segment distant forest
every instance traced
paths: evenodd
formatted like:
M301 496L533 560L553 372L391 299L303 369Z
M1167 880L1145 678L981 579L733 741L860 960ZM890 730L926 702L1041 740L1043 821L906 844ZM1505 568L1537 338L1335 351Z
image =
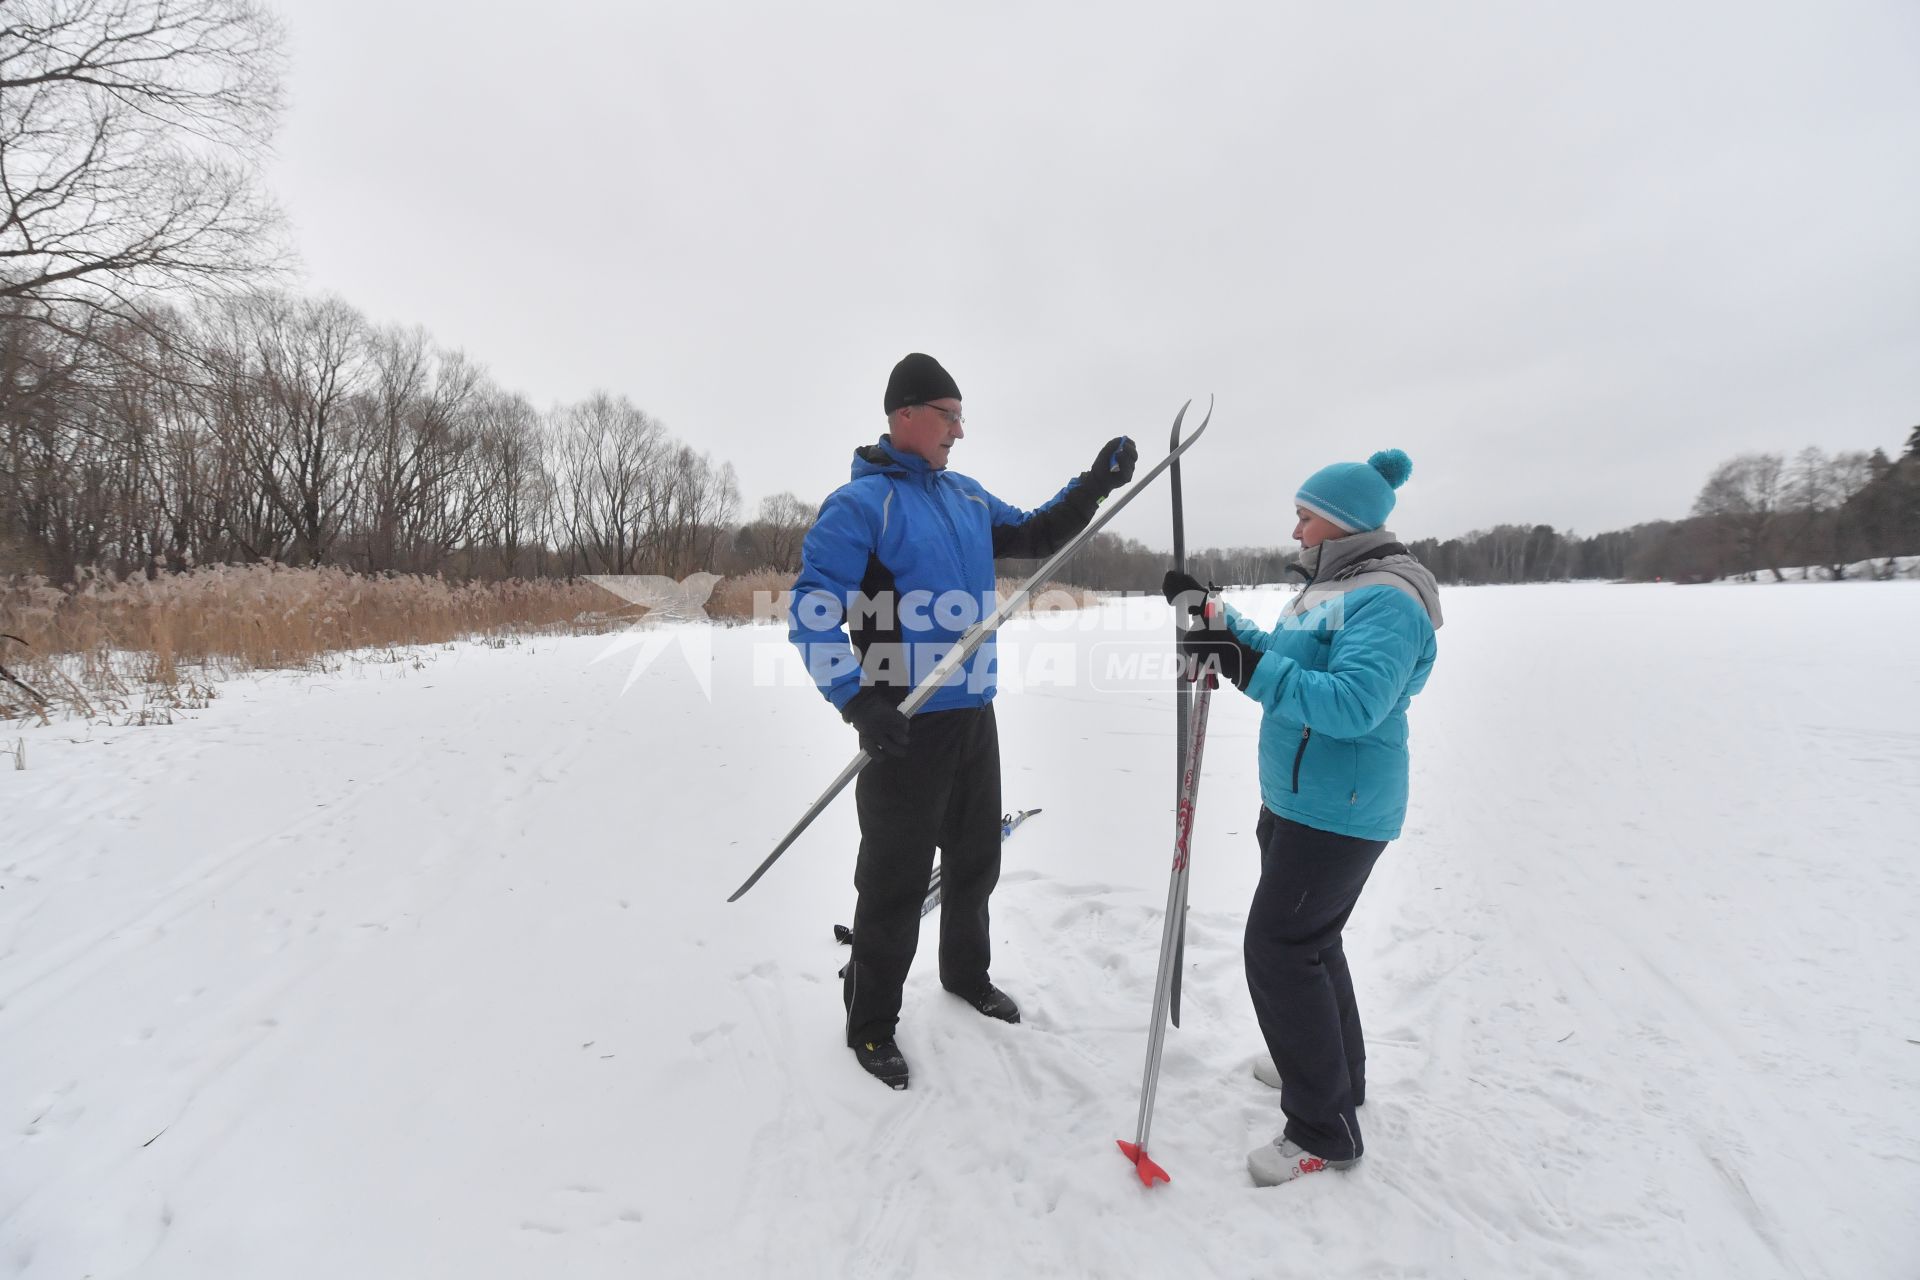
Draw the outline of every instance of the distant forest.
M1771 452L1741 455L1722 464L1707 478L1688 517L1583 537L1542 525L1501 525L1453 539L1421 539L1408 548L1445 583L1496 584L1584 579L1699 582L1740 575L1783 577L1785 568L1816 568L1824 578L1841 579L1860 563L1920 554L1920 427L1914 427L1901 457L1890 460L1883 451L1828 453L1808 447L1790 460ZM1159 580L1168 555L1136 541L1101 536L1077 556L1068 575L1077 583L1098 589L1136 589ZM1209 548L1187 557L1194 573L1223 585L1282 582L1295 552L1277 547Z
M111 314L73 304L0 311L0 573L37 573L63 585L85 576L158 575L210 564L271 562L488 580L642 573L792 571L815 507L792 494L773 495L744 517L733 467L695 450L625 398L602 394L544 411L493 384L480 367L416 330L376 329L344 302L257 291L208 299L194 307ZM1448 540L1420 539L1409 548L1446 583L1514 583L1576 579L1700 581L1814 565L1838 579L1854 564L1920 553L1920 427L1897 459L1881 451L1740 455L1713 470L1687 517L1582 537L1547 526L1501 525ZM1066 577L1097 590L1145 589L1157 582L1168 555L1138 542L1101 534L1077 555ZM1222 584L1282 581L1292 547L1209 548L1189 557L1193 570ZM1038 566L1011 561L1003 571L1018 574Z
M376 329L344 302L257 291L120 316L70 304L0 313L0 573L36 573L62 585L89 576L159 575L211 564L271 562L488 580L644 573L793 571L815 507L792 494L773 495L744 517L733 467L695 450L626 399L604 394L544 411L491 383L481 368L417 330ZM1897 459L1881 451L1740 455L1709 475L1688 517L1583 537L1544 525L1501 525L1455 538L1417 540L1409 548L1446 583L1516 583L1575 579L1699 581L1813 565L1839 579L1855 564L1920 553L1920 427ZM1077 555L1065 577L1094 590L1150 589L1166 566L1166 551L1101 534ZM1283 581L1293 547L1208 548L1188 557L1195 572L1223 584ZM1016 575L1038 566L1010 561L1002 570Z
M744 514L733 468L686 443L625 397L606 393L543 409L491 381L483 366L416 329L375 326L345 300L285 292L286 228L260 180L284 99L285 33L268 9L250 0L120 0L112 5L29 0L0 32L0 574L38 575L60 585L237 563L305 565L473 582L580 575L791 572L815 509L794 494L776 494ZM1504 526L1411 548L1447 582L1503 583L1577 578L1698 580L1817 564L1836 578L1861 561L1920 553L1920 427L1897 460L1882 453L1745 454L1713 472L1688 518L1580 538L1545 526ZM1166 553L1103 535L1077 556L1068 576L1096 589L1151 589ZM1281 580L1289 557L1281 547L1203 550L1193 567L1222 584Z

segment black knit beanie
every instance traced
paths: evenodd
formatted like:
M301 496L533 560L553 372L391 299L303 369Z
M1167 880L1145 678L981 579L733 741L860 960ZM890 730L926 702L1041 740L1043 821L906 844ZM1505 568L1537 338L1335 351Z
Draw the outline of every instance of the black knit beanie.
M887 384L884 401L884 410L888 415L898 409L945 398L961 399L961 392L948 372L931 356L916 352L907 355L894 366Z

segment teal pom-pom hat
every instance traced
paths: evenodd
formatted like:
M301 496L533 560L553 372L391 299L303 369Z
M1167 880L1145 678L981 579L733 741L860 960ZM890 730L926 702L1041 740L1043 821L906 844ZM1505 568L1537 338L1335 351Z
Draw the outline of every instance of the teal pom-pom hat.
M1365 464L1345 462L1325 466L1307 479L1295 495L1296 506L1322 516L1350 534L1378 529L1384 525L1396 503L1395 491L1411 476L1412 462L1406 453L1398 449L1387 449L1374 453Z

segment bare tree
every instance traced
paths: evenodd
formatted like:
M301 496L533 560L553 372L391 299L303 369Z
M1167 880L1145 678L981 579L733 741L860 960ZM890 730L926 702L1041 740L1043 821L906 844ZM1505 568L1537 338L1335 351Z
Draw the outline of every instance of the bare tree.
M552 538L556 489L543 459L543 422L523 396L494 393L482 402L476 440L477 460L471 477L475 488L477 540L493 554L499 576L544 574L548 541ZM531 553L531 561L523 564L523 556Z
M370 379L366 324L358 312L337 299L292 298L274 293L232 299L220 311L209 361L219 377L216 391L228 434L240 456L255 505L245 513L259 542L244 547L250 555L323 564L345 527L364 464L364 432L356 429L355 401Z
M816 509L788 491L763 498L754 520L743 526L736 536L734 546L735 559L749 569L771 569L783 571L798 571L801 545L817 514Z
M1777 563L1778 540L1773 536L1782 503L1785 466L1780 454L1756 453L1737 456L1715 469L1695 500L1693 514L1712 519L1730 535L1732 564L1721 569L1748 572L1768 567L1778 580L1784 580Z
M138 317L138 295L147 290L241 280L276 265L278 214L260 188L258 170L281 107L282 29L265 8L248 0L9 0L0 6L0 284L0 296L29 318L53 325L65 323L61 303Z
M31 559L59 580L68 581L84 566L125 570L140 562L146 492L141 469L151 420L148 397L130 394L129 366L141 362L139 333L126 324L87 323L75 329L0 324L0 493L6 501L0 529L35 549Z
M205 372L194 328L188 317L167 309L151 308L137 322L107 326L100 340L116 358L111 385L103 389L111 429L123 448L129 472L123 510L129 559L137 555L149 576L163 569L183 569L195 564L197 546L218 533L210 525L206 503L219 470L224 446L208 428Z
M562 527L571 556L579 556L583 571L618 574L641 573L641 555L652 520L650 510L667 446L661 426L623 397L597 393L585 401L567 408L558 415L558 436L555 445Z
M489 391L479 370L462 356L436 350L423 330L381 332L371 338L372 388L364 401L366 472L359 496L358 531L367 569L431 569L471 531L482 495L462 481L473 460L472 441L478 430L477 407Z
M1823 559L1832 580L1845 578L1848 562L1869 557L1877 550L1864 537L1862 514L1853 501L1875 477L1869 451L1839 451L1828 460L1826 490L1830 508L1825 518L1827 528Z
M643 545L648 571L679 577L711 567L716 557L718 539L722 529L732 521L738 502L738 483L731 463L716 466L710 458L685 445L671 448L649 478Z
M1829 456L1816 447L1808 447L1797 455L1786 488L1785 508L1793 517L1787 542L1794 556L1803 566L1825 566L1829 577L1837 580L1845 576L1847 562L1871 555L1877 549L1865 535L1863 513L1853 501L1876 476L1872 455L1864 451L1843 451Z
M1782 534L1784 553L1789 560L1802 566L1809 566L1823 558L1831 523L1830 464L1825 451L1815 446L1808 446L1795 456L1785 479L1782 507L1789 519Z

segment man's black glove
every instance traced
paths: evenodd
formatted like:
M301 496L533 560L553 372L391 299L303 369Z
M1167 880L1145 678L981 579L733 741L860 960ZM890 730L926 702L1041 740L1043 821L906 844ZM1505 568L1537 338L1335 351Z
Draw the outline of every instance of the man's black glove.
M869 687L863 689L848 702L842 713L843 720L857 728L861 748L876 759L883 756L904 757L908 751L910 721L895 704L877 689Z
M1091 468L1080 476L1080 481L1096 498L1103 498L1132 481L1138 456L1137 447L1129 437L1122 436L1113 439L1103 445Z

